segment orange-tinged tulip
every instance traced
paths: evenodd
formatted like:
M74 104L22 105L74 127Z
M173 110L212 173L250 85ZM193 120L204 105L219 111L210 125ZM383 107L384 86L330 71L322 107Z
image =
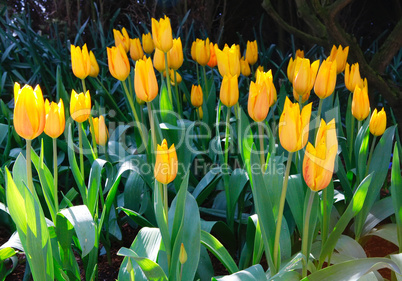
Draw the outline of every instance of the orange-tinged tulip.
M121 44L117 47L107 48L108 60L109 70L113 77L121 81L125 81L128 76L130 72L130 66L128 58L126 53L124 50L122 45Z
M370 110L370 105L368 95L368 89L367 84L365 81L363 88L358 87L357 85L356 87L353 94L352 107L352 114L357 120L361 121L368 117Z
M91 64L90 57L86 44L82 47L82 51L79 46L75 47L74 45L71 45L70 52L71 50L71 55L72 69L74 74L77 78L84 79L88 76L91 70Z
M159 22L156 19L152 18L152 35L155 47L166 53L172 48L173 44L172 31L170 21L170 20L165 14L165 17L160 19Z
M209 61L207 65L212 68L216 66L217 64L217 59L215 51L215 47L213 43L211 41L210 43L210 57ZM218 45L216 44L215 44L216 46Z
M382 108L382 110L378 112L377 113L377 109L375 109L371 117L369 125L369 129L371 133L375 136L379 136L383 134L386 128L386 124L387 120L385 110L384 112L384 108Z
M337 139L336 130L335 119L333 119L327 124L322 118L318 129L316 137L315 142L316 145L324 141L327 147L327 150L331 148L333 146L338 147L338 143Z
M350 92L354 91L356 86L357 86L362 89L363 85L363 79L361 78L359 68L359 64L357 63L354 64L350 67L348 63L346 63L345 72L345 79L344 77L346 87Z
M91 50L89 54L90 58L91 68L89 75L89 76L94 77L94 78L98 76L99 72L99 66L95 57L92 51Z
M284 107L279 123L279 134L280 142L283 148L290 152L294 152L299 150L303 148L306 144L308 139L309 128L309 124L311 115L312 104L310 103L303 107L301 114L300 112L300 108L298 103L292 103L287 96L286 98Z
M243 56L240 60L240 64L241 74L244 76L249 76L251 74L251 70L248 62Z
M165 56L163 52L159 49L155 49L153 61L153 64L155 68L156 69L160 72L166 71L165 70ZM168 68L170 64L170 60L168 55Z
M113 29L114 38L115 42L115 46L117 47L121 44L123 48L126 53L130 50L130 39L128 34L125 28L123 27L121 32L115 29Z
M257 67L257 71L258 70L262 72L264 72L264 66L260 65Z
M136 61L142 58L143 58L144 54L139 38L133 38L135 39L130 39L130 55L133 60Z
M48 99L46 99L45 104L46 122L45 124L44 131L49 137L53 138L57 138L64 132L65 126L65 116L63 100L61 99L60 99L58 104L57 105L54 101L50 103Z
M299 97L302 96L302 102L307 101L310 95L311 89L313 88L317 73L319 65L319 60L317 60L310 65L310 59L301 58L298 60L296 60L296 64L294 72L293 83L293 94L296 100L299 100Z
M198 107L202 106L203 102L203 93L202 89L200 85L196 86L197 85L192 85L191 94L191 103L194 107L198 108Z
M324 60L319 69L316 79L314 87L314 90L316 94L320 99L324 99L329 96L334 92L336 83L337 69L337 62L336 60L332 61L328 59L327 59L325 60Z
M135 67L134 85L136 94L138 98L146 102L150 102L157 96L158 92L158 85L152 62L150 58L144 58L137 61Z
M173 143L168 150L168 144L165 138L160 146L158 143L157 148L155 166L154 173L155 179L159 182L163 184L167 184L173 181L177 175L178 167L178 161L176 151Z
M184 246L182 242L181 244L179 256L179 260L182 265L187 261L187 254Z
M173 39L173 46L170 50L168 54L168 60L170 64L170 66L169 67L175 70L177 70L182 66L183 62L183 52L182 43L180 37L176 39Z
M97 144L103 146L105 146L107 143L109 135L107 127L105 123L104 117L102 115L98 118L92 118L92 121L94 128L95 139Z
M89 91L88 90L85 94L83 93L77 94L73 88L71 95L70 104L70 112L71 116L76 122L81 123L87 120L90 114L91 108L91 100Z
M299 49L296 51L295 58L294 60L293 57L290 58L287 70L287 75L290 82L293 83L293 80L295 67L297 63L296 61L301 58L304 58L304 51ZM301 61L297 62L300 63L300 62Z
M300 58L304 58L304 50L302 50L298 49L297 51L296 49L295 58L300 57Z
M150 54L154 51L155 48L151 33L147 33L142 35L142 41L143 49L145 53Z
M198 110L197 108L199 116L199 117L201 121L203 117L203 113L202 106L200 106L199 108L198 106Z
M195 51L196 59L199 64L203 66L207 65L210 59L210 45L209 38L208 38L205 40L198 39L196 40Z
M255 40L251 42L249 41L247 41L246 55L246 59L250 65L253 65L257 62L258 58L258 48L257 41Z
M45 125L45 107L42 92L40 87L41 86L37 85L34 90L30 85L26 85L21 89L19 84L15 82L14 87L14 115L13 119L14 127L19 136L27 140L31 140L39 136L43 132Z
M229 48L226 44L222 51L216 45L215 50L217 58L218 68L219 71L222 76L229 75L233 76L235 75L239 76L240 74L240 55L238 47L234 44Z
M269 97L268 90L266 84L259 84L252 81L250 85L248 103L248 111L249 115L254 121L259 122L265 120L269 111Z
M220 99L222 103L228 107L230 107L234 105L238 102L239 94L238 83L238 79L237 75L231 76L230 74L228 75L224 75L221 85L220 92Z
M335 45L332 48L329 59L333 61L336 61L337 65L337 74L338 74L344 71L348 55L349 50L349 46L348 46L343 49L342 48L341 44L337 49Z
M265 72L258 70L257 69L256 76L256 83L259 84L264 84L267 90L268 96L268 105L269 107L273 105L276 102L277 98L277 94L276 89L273 83L272 69L267 72Z

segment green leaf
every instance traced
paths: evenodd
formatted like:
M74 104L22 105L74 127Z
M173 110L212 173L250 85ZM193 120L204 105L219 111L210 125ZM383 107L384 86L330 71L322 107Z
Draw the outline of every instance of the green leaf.
M117 208L125 212L129 218L142 227L153 227L155 226L144 217L140 214L132 210L121 207L119 207Z
M398 253L400 254L390 255L391 260L396 263L399 267L400 270L402 270L402 253ZM397 281L402 281L402 275L397 273L396 274Z
M304 221L303 213L305 197L305 188L304 190L302 179L300 174L292 175L289 177L288 186L286 197L286 200L289 206L298 229L300 234L303 232L303 219Z
M165 81L162 81L162 85L160 91L160 98L159 103L160 101L160 107L161 123L166 123L174 126L177 124L176 119L177 121L177 116L174 110L173 111L173 106L170 100L167 89Z
M213 281L235 281L239 280L244 281L260 281L267 280L267 278L263 269L261 265L257 264L252 266L247 269L237 272L231 275L222 277L220 278L212 278Z
M365 177L366 174L367 164L368 149L369 137L370 134L368 128L370 119L368 117L367 119L363 125L360 129L356 138L355 144L354 147L356 163L357 171L356 175L357 175L358 182Z
M400 245L398 241L397 230L397 225L392 223L388 224L385 224L378 227L369 232L366 236L373 235L380 237L400 247Z
M394 148L393 161L392 165L391 178L391 186L390 188L393 208L394 208L397 227L397 235L399 243L399 248L402 252L402 178L400 164L401 163L397 143L395 143Z
M362 234L363 237L365 235L369 232L382 221L394 214L394 211L391 197L388 197L384 198L379 201L375 202L368 215L363 227Z

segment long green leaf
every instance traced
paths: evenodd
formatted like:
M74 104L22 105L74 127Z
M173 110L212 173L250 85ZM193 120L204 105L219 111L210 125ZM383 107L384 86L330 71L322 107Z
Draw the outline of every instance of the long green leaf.
M240 271L228 276L226 276L219 278L212 278L213 281L235 281L239 280L244 281L260 281L267 280L267 278L263 269L261 265L257 264L258 265L254 265L247 269Z
M391 176L391 186L390 188L391 192L392 204L395 212L395 216L397 225L397 232L399 244L399 250L402 251L402 178L400 164L400 158L397 143L395 143L394 148L393 160Z

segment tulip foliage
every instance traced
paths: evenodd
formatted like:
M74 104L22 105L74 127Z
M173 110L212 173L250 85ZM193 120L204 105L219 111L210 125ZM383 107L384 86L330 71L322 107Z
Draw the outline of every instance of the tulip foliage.
M270 58L273 48L266 49L258 40L229 45L215 42L203 34L184 35L184 27L173 28L168 16L158 19L152 18L147 29L140 33L140 27L113 28L112 41L96 45L91 51L88 44L69 46L69 75L64 76L58 67L56 84L42 92L41 86L13 84L14 105L0 101L0 152L3 140L7 141L0 179L0 208L13 223L8 226L15 234L0 249L0 275L3 281L15 269L17 253L24 252L33 280L82 280L97 280L104 265L99 263L101 254L118 272L112 279L127 280L381 280L376 270L382 267L390 268L397 281L402 271L402 182L400 164L401 146L395 125L390 125L387 104L378 112L367 81L357 63L348 58L349 46L341 46L315 53L300 50L278 62ZM364 251L364 244L373 234L398 245L399 251L385 257L369 258ZM136 237L128 243L116 242L127 238L127 228L135 228ZM216 257L229 274L225 276L215 270L217 261L211 255ZM111 255L122 256L120 265Z

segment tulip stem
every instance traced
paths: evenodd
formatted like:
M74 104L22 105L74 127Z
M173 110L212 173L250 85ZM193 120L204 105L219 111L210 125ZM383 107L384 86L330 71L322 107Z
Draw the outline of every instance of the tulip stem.
M171 90L170 79L168 63L168 54L166 51L164 54L165 58L165 62L166 78L167 84L169 97L170 101L172 104L173 105L172 91Z
M361 120L358 120L358 132L357 130L358 134L361 128Z
M166 222L168 225L168 193L167 184L163 184L163 201L165 216Z
M304 223L303 227L302 246L302 254L304 255L303 259L303 263L302 276L303 278L307 276L307 269L309 257L308 249L309 233L309 227L311 212L312 207L314 199L316 192L312 191L310 191L309 200L307 205L307 209L305 215Z
M32 179L32 175L31 158L31 144L32 140L28 140L27 138L26 143L26 162L27 174L27 178L28 184L27 182L28 187L32 194L34 194L34 188Z
M57 152L57 139L55 138L53 138L53 164L54 182L54 200L55 212L57 213L59 208L57 207L59 206L58 201L58 171Z
M262 122L258 122L258 127L260 142L260 156L261 168L263 174L265 170L265 156L264 139L264 130Z
M302 97L303 99L302 95L299 95L299 101L300 111L302 111L303 105Z
M321 232L322 247L324 247L324 245L326 242L328 234L328 210L327 206L328 202L328 189L326 188L324 188L322 195L323 203L322 201L323 209L323 214L322 212L323 219L322 217L323 222Z
M196 61L195 62L196 69L197 79L198 85L200 85L199 72L198 65Z
M230 131L230 122L231 108L227 107L226 125L225 138L225 148L224 153L225 151L224 161L225 169L228 169L223 173L224 179L224 185L226 198L227 202L226 206L227 216L227 220L229 228L233 231L234 219L232 215L231 209L231 205L229 201L230 197L229 183L228 166L229 143Z
M285 203L287 187L292 160L293 152L289 152L287 162L286 169L283 182L282 190L279 207L278 213L278 217L276 226L276 230L275 235L273 257L274 261L275 273L279 271L280 261L279 240L280 242L281 224L282 226L283 212Z
M353 154L352 153L354 149L353 150L354 138L355 123L355 119L352 115L351 122L351 136L348 136L349 141L350 139L348 150L349 148L349 156L350 162L352 162L352 158Z
M204 80L205 86L206 96L206 100L207 100L209 95L208 86L207 78L206 73L206 68L204 65L203 67Z
M174 70L174 76L175 90L177 105L177 107L180 117L182 117L182 105L178 89L177 76L177 72L178 71Z
M323 102L323 99L320 99L317 113L315 128L315 132L314 136L316 137L317 132L320 124L321 115Z
M148 113L150 125L152 141L153 152L156 153L157 149L157 143L156 136L155 125L153 117L152 107L151 102L147 102L148 109Z
M96 141L93 125L92 118L92 112L90 112L89 121L90 125L90 129L92 141L93 150L95 155L95 159L98 158L97 146ZM82 83L83 91L84 95L86 92L86 88L85 79L81 79Z
M78 123L79 142L79 146L80 162L80 167L81 175L83 180L85 179L84 176L84 164L83 153L82 136L82 128L81 123L76 122Z
M366 176L368 175L371 162L373 153L374 151L376 141L377 137L378 136L374 136L371 146L368 160L367 165Z

